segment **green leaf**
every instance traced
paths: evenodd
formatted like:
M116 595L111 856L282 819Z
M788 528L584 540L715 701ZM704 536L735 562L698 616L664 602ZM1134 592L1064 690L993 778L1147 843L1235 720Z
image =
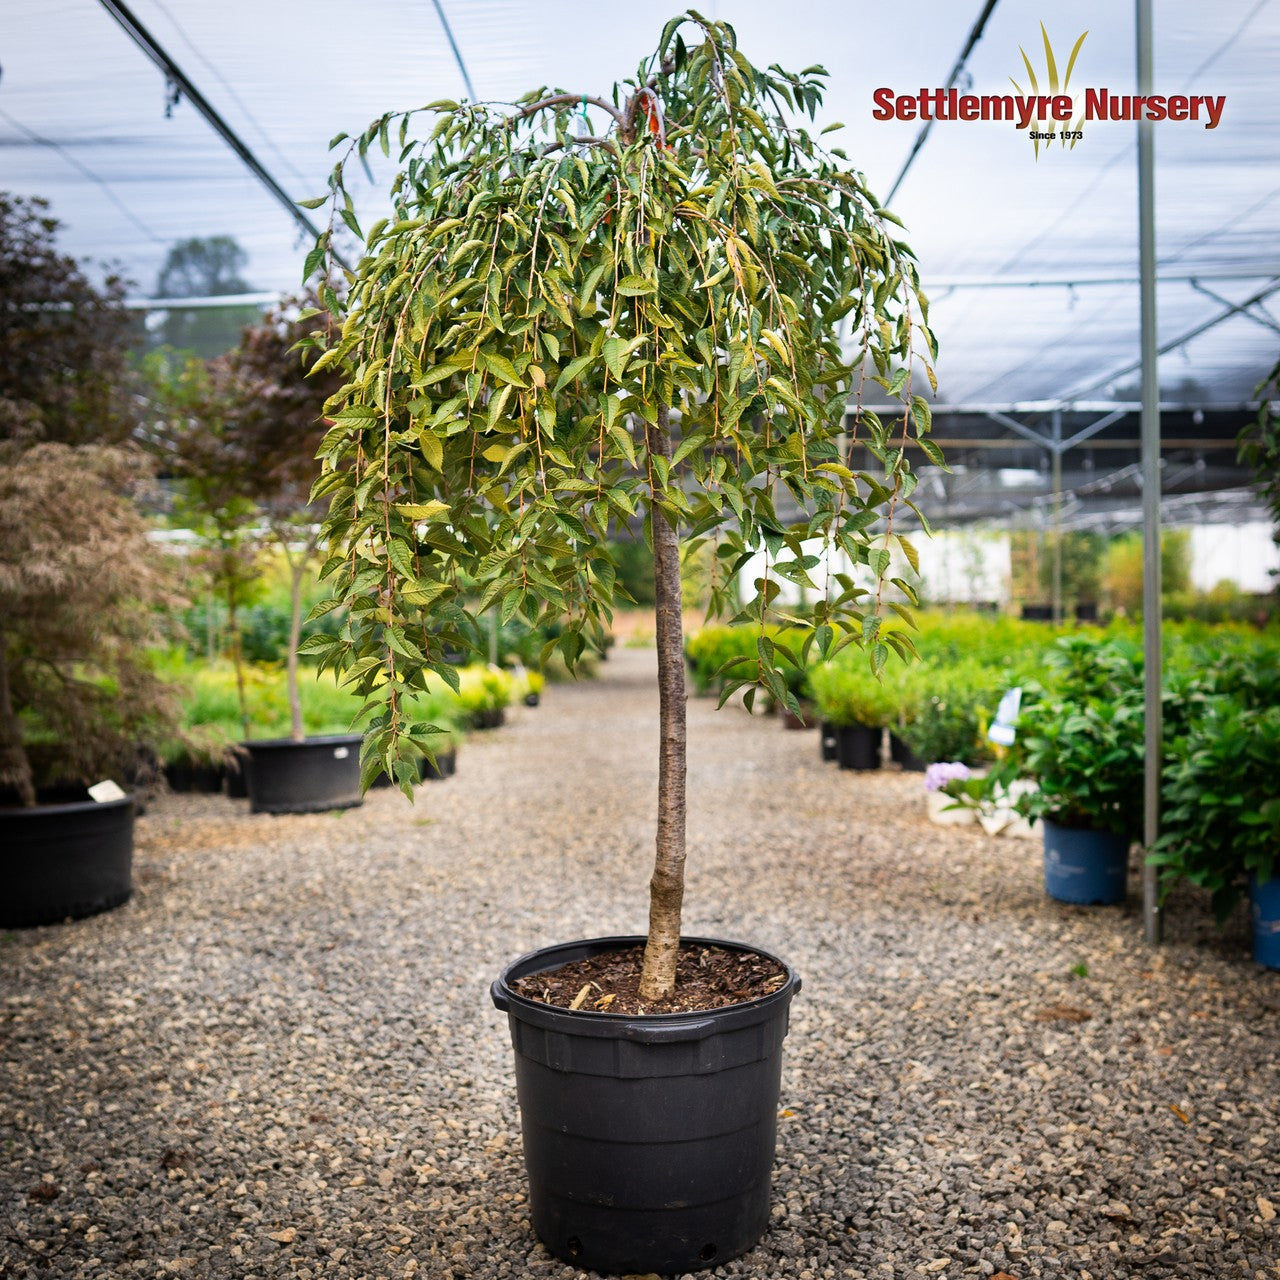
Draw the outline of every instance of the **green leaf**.
M573 360L563 369L556 381L553 393L558 395L566 386L578 380L582 372L593 364L595 357L589 353Z
M487 429L492 431L502 415L506 405L511 396L513 389L512 385L506 385L490 399L487 415Z
M395 503L395 510L407 518L412 520L431 521L449 513L449 505L436 499L426 503Z
M620 280L617 285L615 291L619 294L626 296L641 296L656 293L656 283L637 275L629 275Z
M606 339L603 345L602 353L609 370L617 381L622 381L627 355L626 344L619 337L613 336Z
M480 360L488 369L509 385L527 389L528 384L519 374L509 360L503 356L482 350L479 354Z

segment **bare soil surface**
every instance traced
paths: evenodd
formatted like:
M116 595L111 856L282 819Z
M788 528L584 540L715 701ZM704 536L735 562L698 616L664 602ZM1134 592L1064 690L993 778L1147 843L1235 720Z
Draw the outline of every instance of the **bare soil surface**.
M644 948L640 946L599 954L518 979L512 985L517 993L529 999L562 1008L614 1014L638 1015L709 1010L760 999L778 990L786 981L786 970L775 961L760 955L686 943L681 946L673 995L660 1001L642 1002L639 991Z

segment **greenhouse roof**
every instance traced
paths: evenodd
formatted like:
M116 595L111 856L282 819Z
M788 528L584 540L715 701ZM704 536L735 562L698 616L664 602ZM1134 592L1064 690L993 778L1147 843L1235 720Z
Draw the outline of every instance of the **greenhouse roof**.
M601 93L652 48L672 6L640 2L603 8L552 0L441 0L436 3L226 0L217 6L185 0L17 0L0 13L0 141L5 159L1 187L51 199L68 252L120 263L140 295L151 295L168 248L183 238L231 235L249 252L245 281L268 294L297 288L307 244L295 220L200 113L114 17L123 11L166 55L289 200L323 193L334 133L358 130L381 111L468 93L464 74L480 98L509 100L540 84ZM1135 401L1139 378L1135 124L1086 118L1077 145L1033 141L1006 120L937 119L902 175L928 114L958 115L963 94L978 104L1049 82L1042 18L1061 74L1080 33L1087 32L1071 70L1072 114L1098 113L1135 93L1134 15L1131 5L1088 0L1055 11L1020 0L906 0L893 6L801 0L780 7L755 0L706 0L707 14L734 22L748 57L793 68L825 63L831 86L818 123L846 123L826 140L843 146L909 229L940 341L939 400L967 407ZM1280 5L1267 0L1160 0L1155 19L1155 88L1171 111L1198 117L1155 123L1161 398L1172 406L1242 406L1276 357L1280 328L1266 298L1280 287L1280 114L1274 89L1280 60ZM361 219L381 216L385 173L361 198ZM876 119L886 106L916 119Z

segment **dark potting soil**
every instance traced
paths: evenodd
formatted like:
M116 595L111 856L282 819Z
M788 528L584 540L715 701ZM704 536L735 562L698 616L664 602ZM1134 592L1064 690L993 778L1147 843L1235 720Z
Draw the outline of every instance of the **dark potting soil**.
M718 947L686 943L680 948L675 991L671 997L657 1002L642 1002L638 993L644 946L606 952L514 980L511 987L523 997L558 1007L627 1015L699 1011L755 1000L778 990L786 980L786 971L778 962L752 952L729 951Z

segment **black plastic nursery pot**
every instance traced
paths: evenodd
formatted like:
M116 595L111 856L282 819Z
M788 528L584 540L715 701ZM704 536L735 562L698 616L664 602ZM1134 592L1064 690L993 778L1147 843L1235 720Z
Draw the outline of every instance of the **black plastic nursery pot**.
M0 810L0 927L31 927L94 915L122 904L131 896L134 804L131 796L119 800L102 802L90 800Z
M184 758L164 765L165 780L171 792L180 793L219 794L223 789L226 777L226 766Z
M841 768L862 771L879 769L881 765L881 751L882 729L861 725L844 725L836 727L837 759Z
M556 1008L519 996L509 984L519 978L607 951L643 944L642 937L615 937L576 942L534 951L509 965L491 988L494 1004L509 1014L533 1229L552 1254L578 1267L611 1274L677 1274L721 1264L753 1248L768 1226L782 1055L791 998L800 988L800 977L787 965L784 986L762 999L703 1012L633 1016ZM757 947L692 937L683 941L766 955Z
M821 759L825 762L835 762L838 758L838 749L837 730L834 725L826 721L820 721L820 741Z
M920 757L900 738L891 731L890 736L890 759L899 764L904 771L915 772L924 772L927 766L925 761Z
M251 812L272 813L294 813L317 812L355 807L362 803L360 784L360 750L362 734L350 734L308 738L300 742L289 739L247 741L241 745L248 755L246 774Z

